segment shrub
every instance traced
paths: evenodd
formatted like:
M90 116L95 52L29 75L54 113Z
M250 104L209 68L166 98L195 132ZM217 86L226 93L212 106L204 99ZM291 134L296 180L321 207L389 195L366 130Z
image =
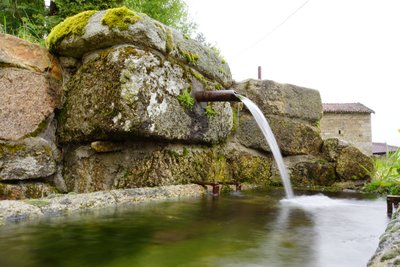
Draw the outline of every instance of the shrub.
M384 158L376 158L374 161L373 171L369 173L372 179L370 183L366 184L362 190L369 192L374 192L382 194L400 194L400 148L393 152L387 152Z

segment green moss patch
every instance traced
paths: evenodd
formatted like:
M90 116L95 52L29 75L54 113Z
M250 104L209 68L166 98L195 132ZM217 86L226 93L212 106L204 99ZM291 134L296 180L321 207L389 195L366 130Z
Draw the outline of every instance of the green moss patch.
M78 14L74 16L66 18L65 20L53 28L49 35L46 39L46 45L50 50L54 50L57 44L58 44L65 38L71 35L76 35L81 36L83 33L83 29L86 25L91 16L98 11L93 10L85 11Z
M196 54L192 53L188 51L184 51L180 50L181 55L185 58L188 63L192 64L196 64L199 59L199 56Z
M140 16L139 16L133 11L125 7L122 7L118 8L108 9L105 14L102 20L102 25L107 25L110 29L115 28L119 29L120 30L127 30L129 26L129 24L133 24L140 20Z
M211 102L210 104L209 102L205 109L206 116L209 118L211 118L217 115L217 113L212 106Z
M192 110L195 103L195 99L191 96L188 90L184 90L177 98L181 105L183 105L186 109L191 110Z

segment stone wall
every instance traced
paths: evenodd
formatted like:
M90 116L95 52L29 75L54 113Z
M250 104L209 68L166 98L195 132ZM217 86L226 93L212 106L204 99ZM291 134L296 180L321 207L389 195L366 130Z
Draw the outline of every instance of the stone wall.
M44 49L7 35L0 35L0 50L0 89L2 93L0 102L0 199L36 198L56 192L91 192L103 190L184 184L196 182L247 182L260 185L281 185L280 179L268 146L248 111L241 104L219 103L196 103L191 90L224 90L233 87L237 91L255 101L267 118L280 146L294 184L300 186L334 186L344 181L361 183L369 176L359 165L370 166L370 159L354 148L340 142L336 139L322 140L318 127L322 112L320 96L318 91L298 86L267 81L249 80L234 84L227 63L211 49L207 48L174 30L139 13L118 9L118 14L135 16L135 20L120 18L127 27L120 28L104 23L103 16L116 10L93 12L82 25L82 36L69 31L68 23L77 23L81 16L77 15L57 26L49 36L48 42L53 56Z
M56 144L55 125L54 115L57 108L61 108L62 88L62 80L60 67L56 58L45 49L10 35L0 34L0 165L0 199L40 198L54 192L63 191L64 186L59 177L61 170L61 154Z
M332 138L337 138L348 142L352 144L358 148L367 155L372 155L372 147L371 124L371 115L364 113L325 113L320 121L321 135L323 139Z

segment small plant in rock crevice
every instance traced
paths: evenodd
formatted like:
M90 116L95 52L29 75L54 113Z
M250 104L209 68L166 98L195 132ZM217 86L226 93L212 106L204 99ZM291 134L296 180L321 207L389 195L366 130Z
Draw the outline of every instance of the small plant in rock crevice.
M191 96L189 91L188 90L184 90L177 98L181 105L182 105L187 109L191 111L192 110L195 103L195 99Z

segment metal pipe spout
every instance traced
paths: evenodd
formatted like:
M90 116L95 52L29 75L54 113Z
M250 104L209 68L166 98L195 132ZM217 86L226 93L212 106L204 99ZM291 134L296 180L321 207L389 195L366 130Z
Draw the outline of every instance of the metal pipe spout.
M194 93L194 98L195 98L197 102L240 102L241 100L237 97L237 93L233 90L216 90L214 91L198 91Z

